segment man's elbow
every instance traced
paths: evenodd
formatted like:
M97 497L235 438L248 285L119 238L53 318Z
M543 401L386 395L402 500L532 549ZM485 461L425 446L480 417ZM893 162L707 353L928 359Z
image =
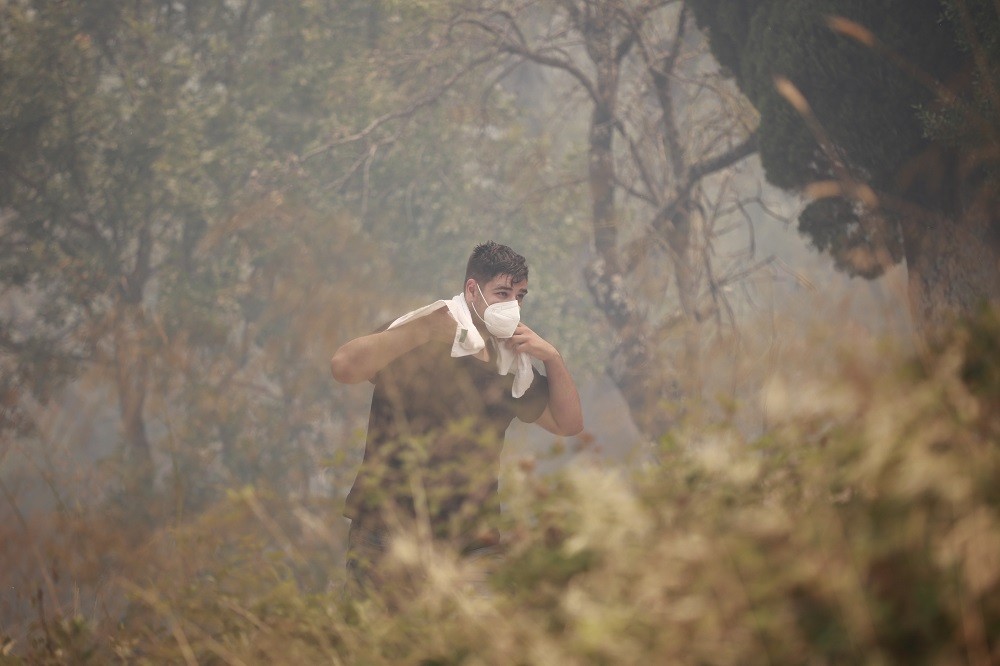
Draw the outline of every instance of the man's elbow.
M584 426L582 416L577 418L569 417L565 417L561 419L552 419L549 429L552 433L562 437L573 437L578 435L584 431Z
M330 367L333 378L338 382L346 384L354 384L363 381L366 377L359 376L353 364L339 351L330 358Z
M570 409L563 413L559 423L564 436L571 437L579 435L584 429L584 421L582 409L578 398L573 409Z

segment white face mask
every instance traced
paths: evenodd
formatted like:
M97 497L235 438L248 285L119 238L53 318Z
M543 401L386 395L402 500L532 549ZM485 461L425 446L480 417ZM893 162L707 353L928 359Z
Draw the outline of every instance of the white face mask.
M519 303L515 300L495 303L487 306L482 316L480 316L473 302L472 308L483 322L490 333L498 338L509 338L513 335L520 320L520 310ZM485 297L477 283L477 289L485 302Z

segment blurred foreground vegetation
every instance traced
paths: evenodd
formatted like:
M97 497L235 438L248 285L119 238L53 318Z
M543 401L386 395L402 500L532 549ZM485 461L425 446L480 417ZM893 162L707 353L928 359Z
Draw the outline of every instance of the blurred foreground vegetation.
M343 598L338 507L284 499L249 487L231 494L194 520L130 544L106 515L63 511L53 529L36 529L34 538L11 525L1 540L5 561L19 561L39 581L30 625L4 643L2 663L307 663L536 664L711 663L995 663L1000 657L1000 448L1000 317L992 312L958 328L938 347L903 358L879 346L842 351L828 371L804 380L776 377L763 392L770 423L764 436L749 442L724 423L690 423L656 445L657 462L612 469L582 463L542 477L528 459L511 468L504 483L511 554L483 591L475 568L416 535L400 539L395 552L398 580L385 599L351 603ZM72 577L77 595L51 600L49 590ZM97 589L87 602L80 589Z

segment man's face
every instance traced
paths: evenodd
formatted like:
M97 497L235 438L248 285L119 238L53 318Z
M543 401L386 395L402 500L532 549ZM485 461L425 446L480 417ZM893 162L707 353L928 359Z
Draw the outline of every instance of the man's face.
M515 283L510 275L498 275L485 283L477 285L475 279L471 278L466 282L466 296L481 316L489 305L500 302L517 300L520 304L528 293L528 279Z

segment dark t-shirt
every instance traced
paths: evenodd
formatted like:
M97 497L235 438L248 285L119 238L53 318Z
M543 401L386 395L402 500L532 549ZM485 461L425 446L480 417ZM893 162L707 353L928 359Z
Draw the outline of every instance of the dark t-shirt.
M485 362L472 356L454 358L450 356L451 344L431 342L399 357L376 375L364 459L346 503L345 516L354 519L377 515L384 510L397 510L403 519L422 515L425 506L436 535L455 537L477 528L481 521L495 516L499 510L497 495L498 462L504 443L505 431L515 416L526 422L533 422L543 413L548 401L548 381L535 370L532 384L519 400L511 396L514 375L499 375L495 360Z

